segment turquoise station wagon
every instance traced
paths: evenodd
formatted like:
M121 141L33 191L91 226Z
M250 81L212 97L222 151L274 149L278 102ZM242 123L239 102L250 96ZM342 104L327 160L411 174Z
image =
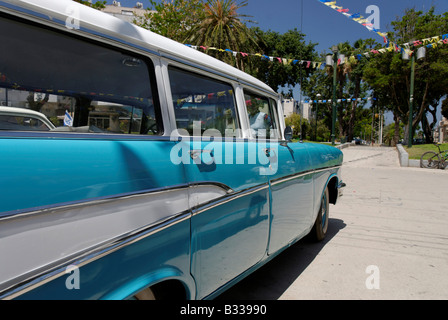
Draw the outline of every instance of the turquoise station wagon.
M321 241L328 228L329 204L335 204L344 185L339 175L342 162L342 151L330 146L290 141L291 129L285 126L281 97L265 84L226 64L186 46L72 1L62 0L0 0L0 98L11 108L35 111L45 115L56 126L50 130L0 130L0 297L6 299L212 299L308 234Z

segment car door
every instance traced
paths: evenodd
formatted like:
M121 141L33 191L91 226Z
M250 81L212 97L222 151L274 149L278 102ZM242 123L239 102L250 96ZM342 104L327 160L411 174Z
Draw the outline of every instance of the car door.
M311 221L314 200L313 191L313 174L310 170L309 158L306 145L298 142L289 144L284 144L278 142L270 144L275 147L277 155L275 160L272 154L269 161L273 162L276 161L278 168L276 172L270 176L271 204L271 228L268 254L272 254L286 245L287 245L308 231Z
M252 133L257 137L258 144L265 144L264 149L269 161L266 173L270 186L270 236L268 254L274 253L304 233L310 225L310 219L312 215L313 199L313 179L306 145L299 143L287 143L282 140L280 120L278 110L278 104L274 99L246 90L245 97L249 119L256 119L250 121ZM256 116L257 110L261 110L263 117L266 121L264 130L265 140L264 140L259 118L261 116Z
M190 184L189 193L190 205L192 209L191 230L191 272L196 281L197 289L196 298L201 299L233 279L258 262L266 255L269 224L269 188L266 176L260 174L268 165L266 159L262 162L256 145L243 137L236 107L235 91L231 83L175 67L168 67L168 73L176 123L178 130L178 142L172 153L172 159L184 164L186 177Z

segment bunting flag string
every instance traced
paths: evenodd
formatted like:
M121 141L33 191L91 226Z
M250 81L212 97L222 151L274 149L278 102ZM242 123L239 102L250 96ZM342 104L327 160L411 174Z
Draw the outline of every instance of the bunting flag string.
M227 52L231 54L235 57L238 55L240 55L244 58L251 56L254 56L259 58L265 60L272 62L277 62L284 65L290 65L301 64L308 68L319 69L325 66L325 63L318 61L313 61L294 59L278 57L269 56L259 53L251 54L243 52L234 51L230 49L221 49L213 47L201 46L196 46L187 44L185 45L189 47L198 50L208 51L209 50L213 50L221 52Z
M444 34L442 35L436 36L422 39L403 44L400 46L393 43L390 44L389 47L395 47L396 52L401 52L405 51L410 54L412 54L413 50L410 49L414 47L414 51L416 47L426 46L428 48L436 48L441 45L448 44L448 34Z
M344 102L350 102L355 101L359 102L366 101L377 100L377 98L367 97L363 97L365 98L349 98L337 99L338 104L339 103ZM303 102L301 103L308 103L312 104L317 103L321 104L322 103L331 103L332 101L331 99L315 100L310 99L306 99L301 101Z
M426 38L399 45L388 40L386 47L379 49L373 49L367 52L357 54L346 57L344 61L338 61L338 65L346 62L360 60L364 57L369 57L378 54L383 54L389 52L396 52L401 53L405 52L411 56L416 49L422 46L426 46L428 48L436 48L442 45L448 45L448 33L442 35ZM244 58L252 56L272 62L277 62L284 65L294 65L299 63L305 66L305 68L324 69L327 64L325 62L294 59L270 56L258 53L252 54L234 51L230 49L220 49L213 47L199 46L195 46L188 44L185 45L189 47L198 50L200 49L204 51L213 50L230 53L235 57L240 54Z
M318 0L322 3L342 14L348 18L362 25L368 29L369 31L373 31L374 32L383 38L385 43L387 43L388 42L387 37L387 33L382 32L381 33L379 29L375 29L373 24L367 19L358 13L352 14L349 13L349 9L345 9L341 6L337 6L336 1L332 0Z
M387 48L382 48L377 50L373 49L368 52L349 57L352 59L355 58L360 61L363 56L368 57L373 54L381 54L394 51L400 53L406 52L410 57L416 49L422 46L426 46L428 48L436 48L439 46L448 44L448 33L442 35L426 38L399 45L393 42L388 41L386 47Z

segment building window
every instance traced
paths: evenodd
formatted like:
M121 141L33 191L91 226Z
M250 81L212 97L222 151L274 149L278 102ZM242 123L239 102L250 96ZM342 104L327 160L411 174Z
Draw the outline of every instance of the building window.
M122 10L121 13L123 15L129 16L133 16L134 15L133 11L129 10Z

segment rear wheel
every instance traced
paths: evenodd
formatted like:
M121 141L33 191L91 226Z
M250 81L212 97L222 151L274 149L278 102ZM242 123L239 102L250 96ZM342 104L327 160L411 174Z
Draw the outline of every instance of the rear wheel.
M329 192L328 187L327 187L324 192L321 199L321 203L318 214L311 232L314 239L318 241L322 241L325 237L327 232L328 227L329 215Z
M154 293L151 288L147 288L143 290L134 295L134 298L137 300L156 300Z
M179 281L175 280L166 280L150 286L133 295L130 299L141 300L176 300L183 301L187 299L185 288L183 284Z
M440 160L439 156L436 152L430 151L426 152L421 156L420 162L420 166L423 168L438 168L439 166Z

